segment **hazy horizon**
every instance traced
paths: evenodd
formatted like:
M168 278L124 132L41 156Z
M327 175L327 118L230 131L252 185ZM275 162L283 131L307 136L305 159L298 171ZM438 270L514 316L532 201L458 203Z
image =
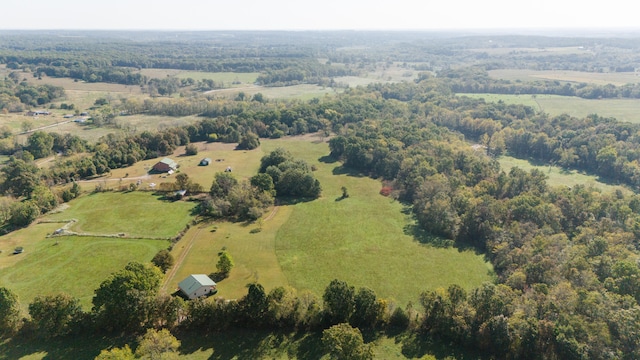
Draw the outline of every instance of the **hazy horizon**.
M620 0L607 1L606 6L600 4L579 2L575 0L544 0L534 3L517 3L505 0L487 0L483 2L464 0L439 1L389 0L370 1L358 0L327 0L322 3L305 4L299 1L286 0L229 2L194 0L182 0L179 6L166 0L157 0L152 3L116 0L106 3L98 3L76 0L26 0L2 5L5 15L0 25L0 30L112 30L135 31L141 30L162 31L220 31L231 30L260 31L322 31L345 30L382 31L527 31L541 32L548 31L595 31L636 32L640 30L634 11L623 11L630 5Z

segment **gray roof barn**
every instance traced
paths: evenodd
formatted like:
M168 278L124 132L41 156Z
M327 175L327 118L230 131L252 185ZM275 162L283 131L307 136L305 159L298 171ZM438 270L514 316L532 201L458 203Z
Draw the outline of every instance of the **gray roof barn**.
M203 296L207 296L213 294L217 292L216 288L217 284L206 275L204 274L193 274L188 277L179 283L179 288L182 293L190 299L194 299Z

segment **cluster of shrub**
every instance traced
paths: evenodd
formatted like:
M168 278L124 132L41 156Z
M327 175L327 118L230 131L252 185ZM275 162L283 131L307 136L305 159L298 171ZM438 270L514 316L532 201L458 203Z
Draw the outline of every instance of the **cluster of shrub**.
M33 107L42 106L49 103L55 99L62 97L65 93L62 87L45 84L41 85L32 85L20 78L19 74L15 72L11 72L8 76L0 80L0 111L13 112L21 112Z

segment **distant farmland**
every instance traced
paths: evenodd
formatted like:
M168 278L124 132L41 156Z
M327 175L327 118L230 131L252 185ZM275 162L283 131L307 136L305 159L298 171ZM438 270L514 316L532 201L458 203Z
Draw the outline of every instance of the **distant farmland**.
M596 114L606 117L613 117L620 121L635 123L640 123L640 101L637 99L585 99L577 97L562 96L556 95L511 95L507 94L469 93L459 93L458 96L465 96L475 98L482 98L489 102L495 102L502 101L508 104L521 104L532 107L537 110L545 112L552 116L556 116L564 113L576 117L584 117L591 114Z

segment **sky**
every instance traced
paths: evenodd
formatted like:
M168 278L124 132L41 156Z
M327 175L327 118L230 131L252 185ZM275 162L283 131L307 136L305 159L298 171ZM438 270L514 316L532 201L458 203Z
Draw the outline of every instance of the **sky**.
M640 23L634 3L628 0L539 0L535 1L505 0L320 0L313 1L296 0L173 0L110 0L106 1L84 0L3 0L0 9L0 29L7 30L75 29L126 30L398 30L513 29L574 29L578 28L599 29L639 29Z

